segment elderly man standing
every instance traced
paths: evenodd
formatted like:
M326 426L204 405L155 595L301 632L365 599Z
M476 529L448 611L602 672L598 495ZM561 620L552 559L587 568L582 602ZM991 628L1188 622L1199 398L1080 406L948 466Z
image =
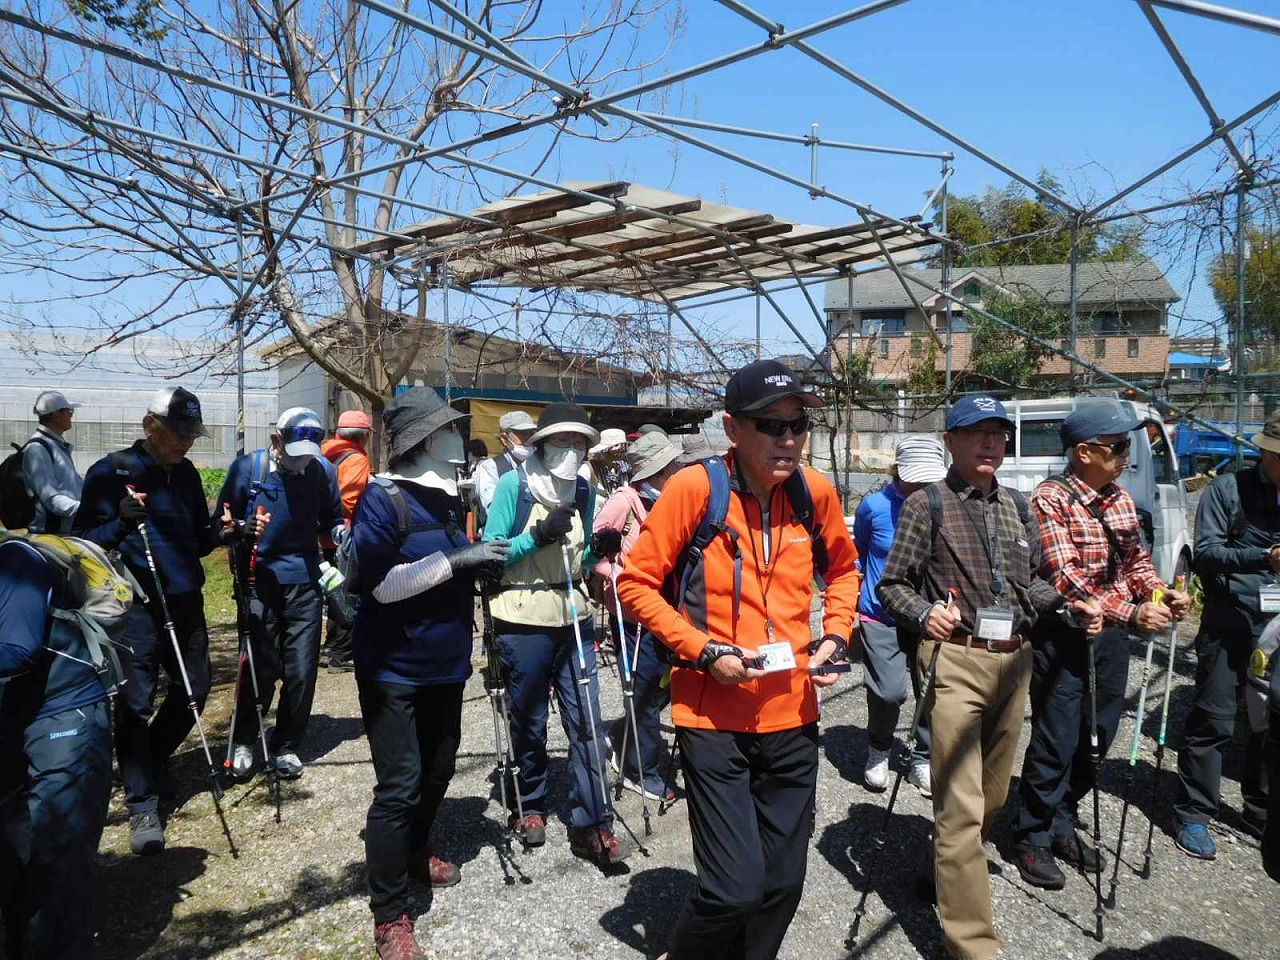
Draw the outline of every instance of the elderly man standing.
M316 683L323 602L319 585L319 536L326 535L337 542L345 530L335 469L320 453L324 430L315 412L295 406L281 413L269 449L245 454L232 462L214 511L220 516L224 510L241 522L241 536L257 536L255 586L249 601L249 625L263 716L269 710L277 680L281 683L280 702L269 747L272 755L263 759L284 779L297 779L304 771L299 754L309 721ZM252 776L258 720L253 701L254 684L242 683L232 738L235 744L232 772L240 780ZM270 522L257 530L256 515L260 507L270 515Z
M726 383L724 427L731 447L724 460L679 471L666 482L631 551L617 588L625 608L677 657L671 681L672 712L683 763L698 887L675 927L669 950L672 960L775 957L801 899L813 824L818 755L818 689L838 679L820 670L830 661L843 659L854 624L858 589L855 553L835 490L823 476L801 465L800 458L810 424L807 409L823 405L781 362L766 360L746 365ZM727 502L723 527L695 557L688 546L722 492ZM814 639L809 624L815 571L827 580L821 637ZM663 590L668 576L685 586L682 597ZM690 576L681 577L686 564L696 565Z
M1032 730L1019 785L1020 810L1014 830L1018 869L1025 882L1047 889L1060 890L1066 883L1058 859L1094 876L1103 869L1102 854L1080 838L1075 827L1078 803L1095 787L1090 752L1090 728L1096 720L1099 758L1104 757L1119 725L1128 675L1128 632L1153 633L1166 629L1190 607L1188 594L1164 587L1143 542L1133 498L1117 483L1127 466L1132 433L1142 421L1125 415L1116 400L1086 401L1063 421L1059 432L1069 463L1063 475L1040 483L1033 500L1043 553L1042 573L1067 600L1095 601L1101 608L1106 626L1089 643L1083 629L1058 617L1044 617L1033 631ZM1096 681L1096 718L1091 718L1088 703L1091 653ZM1164 592L1164 603L1151 600L1156 589Z
M350 525L359 499L370 479L371 467L367 451L373 431L372 419L362 410L349 410L339 416L334 437L324 441L321 447L322 455L335 466L345 524ZM352 625L341 605L332 595L326 603L327 617L326 642L322 657L331 673L352 671L354 667L352 656ZM336 549L331 540L325 540L325 560L333 562Z
M480 461L473 472L474 491L473 495L477 529L483 529L500 477L522 464L531 454L530 439L537 429L537 424L525 410L514 410L502 415L499 419L499 439L503 449L500 454Z
M155 393L141 422L145 438L94 463L86 474L82 501L74 520L72 533L119 553L149 600L134 604L126 614L121 659L128 681L121 686L114 710L115 740L130 825L132 851L140 856L161 853L166 842L160 816L160 787L169 759L196 723L182 682L185 671L196 706L202 710L210 689L211 677L203 596L204 574L201 561L229 532L211 520L198 471L186 455L197 439L208 435L197 396L181 387L169 387ZM165 618L138 526L145 521L152 551L182 657L181 664L165 626ZM161 666L169 678L162 705L154 708Z
M1002 404L991 396L961 398L947 413L944 439L953 461L944 479L910 496L901 509L897 532L878 586L879 597L898 625L923 633L917 660L924 675L932 674L931 765L935 827L935 879L944 948L956 960L991 960L1001 944L995 931L984 841L1007 796L1031 675L1032 651L1027 637L1039 614L1059 611L1066 602L1042 576L1039 528L1024 496L995 479L1014 428ZM1101 624L1097 605L1074 600L1070 606L1095 629Z
M24 482L32 500L33 515L26 527L30 533L59 533L70 530L73 517L79 506L83 480L76 470L72 456L72 445L64 436L72 429L75 404L57 389L41 392L32 408L38 419L38 429L23 447L22 457Z

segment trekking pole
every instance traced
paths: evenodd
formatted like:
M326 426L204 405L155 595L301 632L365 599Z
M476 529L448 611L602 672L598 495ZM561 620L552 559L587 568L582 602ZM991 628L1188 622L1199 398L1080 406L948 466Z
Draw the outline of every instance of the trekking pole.
M640 779L640 789L645 836L652 835L651 820L639 734L634 702L634 667L639 655L642 627L637 625L635 657L629 657L621 602L617 592L618 572L619 566L615 557L610 563L610 570L618 629L619 645L623 669L622 691L627 722L624 726L622 745L619 751L619 779L615 789L615 799L620 801L625 769L625 761L628 733L634 740L638 775Z
M491 612L489 584L481 580L481 603L483 623L482 642L486 652L486 665L482 670L482 677L490 705L494 731L495 754L501 800L505 814L510 811L507 784L510 777L515 799L518 822L523 830L524 812L521 792L511 739L505 673L498 650ZM505 849L509 858L512 854L511 838L515 830L509 824L505 833ZM532 882L521 873L524 882Z
M846 943L846 948L851 950L855 947L861 922L866 913L866 902L873 885L872 881L878 870L884 849L887 832L904 773L904 768L899 764L887 805L882 818L879 831L875 839L871 867L867 872ZM936 641L926 672L915 707L911 726L906 745L908 754L916 746L917 731L928 699L933 687L939 653L943 644Z
M1151 800L1148 810L1154 809L1159 778L1164 758L1171 690L1173 681L1178 630L1176 620L1169 629L1169 639L1167 665L1160 724L1157 741L1154 772L1151 778L1150 794ZM1154 817L1149 817L1149 822L1143 864L1138 876L1145 880L1150 877L1153 857L1152 845L1155 826ZM1183 577L1175 579L1175 589L1182 589Z
M250 598L256 591L256 567L258 552L258 540L256 536L250 548L248 563L248 592L240 578L239 567L232 556L233 586L237 596L237 609L240 628L240 655L238 664L234 703L229 734L227 759L224 764L227 769L232 769L232 757L235 745L234 735L238 716L238 704L246 666L249 673L259 731L259 740L263 751L264 775L267 780L269 794L275 803L275 823L282 823L282 792L279 774L270 758L265 729L265 715L260 694L250 626ZM259 505L256 516L269 521L270 515Z
M1098 726L1096 653L1095 634L1087 634L1090 728L1090 760L1093 777L1093 841L1095 852L1094 879L1095 895L1095 936L1099 943L1103 941L1103 905L1101 864L1100 781L1101 756Z
M1112 873L1109 883L1109 891L1103 902L1108 909L1114 909L1117 904L1118 878L1123 849L1128 811L1131 804L1131 798L1145 717L1146 701L1155 644L1155 633L1148 636L1141 679L1139 700L1135 709L1135 725L1124 789L1124 797ZM1159 602L1160 590L1153 592L1152 602Z
M222 808L221 799L224 793L212 755L201 719L199 707L194 696L184 658L155 562L149 539L146 521L140 520L138 525L149 570L152 575L165 623L165 627L173 647L189 708L192 712L207 765L210 782L210 791L217 816L227 839L232 857L238 859L239 853ZM128 484L126 488L129 494L142 502L134 487Z
M607 815L617 816L609 797L595 715L595 709L590 699L589 678L585 661L585 652L578 615L577 598L572 575L571 549L567 538L561 541L561 550L572 617L578 667L579 703L580 721L586 719L588 728L582 734L583 738L592 741L596 762L596 770L604 811Z

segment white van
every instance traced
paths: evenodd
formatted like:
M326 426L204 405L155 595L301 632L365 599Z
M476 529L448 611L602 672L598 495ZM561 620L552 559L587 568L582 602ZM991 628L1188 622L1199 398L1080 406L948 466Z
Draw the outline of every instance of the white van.
M1111 398L1079 397L1069 398L1003 401L1016 426L1014 438L998 475L999 481L1029 494L1047 476L1061 472L1066 464L1058 429L1067 415L1081 406L1100 404L1119 405L1124 415L1143 421L1143 427L1134 431L1129 466L1119 483L1131 494L1152 543L1152 556L1157 572L1167 584L1190 571L1192 549L1186 492L1180 477L1172 440L1157 409L1142 403Z

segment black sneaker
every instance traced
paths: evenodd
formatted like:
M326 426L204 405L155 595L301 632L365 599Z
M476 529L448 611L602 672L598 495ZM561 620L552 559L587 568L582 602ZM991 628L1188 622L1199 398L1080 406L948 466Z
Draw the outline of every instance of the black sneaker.
M165 837L160 818L154 810L130 816L130 845L134 855L146 856L160 854L165 849Z
M1055 836L1052 841L1051 848L1053 855L1058 859L1088 874L1106 870L1106 858L1074 832L1071 836Z
M1035 846L1017 850L1015 862L1020 874L1025 882L1040 888L1050 890L1061 890L1067 881L1065 875L1057 863L1049 847Z

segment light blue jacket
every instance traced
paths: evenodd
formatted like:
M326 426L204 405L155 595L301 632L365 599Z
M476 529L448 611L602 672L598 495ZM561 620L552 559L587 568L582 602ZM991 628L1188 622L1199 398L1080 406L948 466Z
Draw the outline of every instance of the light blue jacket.
M72 456L73 446L54 432L41 425L23 452L23 473L25 485L33 501L34 515L28 529L32 532L58 533L70 530L71 520L80 504L83 479L76 470Z

